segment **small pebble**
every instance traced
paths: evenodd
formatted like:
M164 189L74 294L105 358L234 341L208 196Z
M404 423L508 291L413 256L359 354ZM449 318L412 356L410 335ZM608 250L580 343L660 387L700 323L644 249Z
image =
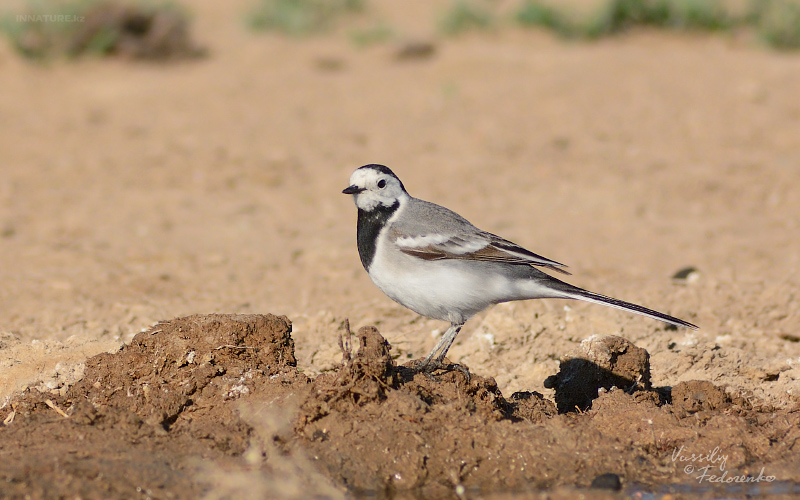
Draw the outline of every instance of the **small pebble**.
M611 473L606 473L598 476L593 480L590 486L591 488L600 489L605 489L609 490L618 491L622 489L621 479L617 474Z

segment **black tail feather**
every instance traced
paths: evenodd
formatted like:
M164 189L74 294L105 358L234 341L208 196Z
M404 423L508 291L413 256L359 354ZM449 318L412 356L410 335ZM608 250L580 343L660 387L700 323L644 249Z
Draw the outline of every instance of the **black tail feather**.
M635 304L616 299L589 291L564 283L568 288L565 287L560 291L565 294L565 298L571 298L609 306L615 308L632 312L665 322L677 326L686 327L692 329L698 329L699 327L693 324L675 317Z

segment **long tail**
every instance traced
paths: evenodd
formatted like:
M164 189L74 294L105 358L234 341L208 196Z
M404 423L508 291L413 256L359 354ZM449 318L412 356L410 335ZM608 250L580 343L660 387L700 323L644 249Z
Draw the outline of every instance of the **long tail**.
M646 308L642 306L609 297L582 289L555 279L551 277L552 280L558 281L561 286L554 287L562 294L563 298L570 298L608 306L632 312L678 326L694 329L699 329L696 325L660 312Z

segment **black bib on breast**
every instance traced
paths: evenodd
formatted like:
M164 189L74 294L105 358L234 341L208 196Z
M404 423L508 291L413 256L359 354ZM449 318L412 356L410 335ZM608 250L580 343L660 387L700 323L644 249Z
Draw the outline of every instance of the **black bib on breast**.
M357 229L357 245L360 258L364 268L368 272L376 250L378 235L389 219L396 211L399 207L397 200L394 204L388 207L379 205L371 211L365 211L359 208L358 210Z

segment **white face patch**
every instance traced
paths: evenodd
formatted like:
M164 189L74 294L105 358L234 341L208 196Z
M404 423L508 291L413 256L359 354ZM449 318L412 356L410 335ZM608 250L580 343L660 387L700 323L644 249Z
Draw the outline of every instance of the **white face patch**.
M365 187L371 174L377 173L371 170L363 169L356 169L352 174L350 178L350 185L352 186Z
M391 175L369 168L360 168L353 172L350 179L350 185L365 189L361 192L353 195L356 206L360 209L366 211L371 211L379 205L390 207L397 202L408 198L408 194L404 190L398 179Z

